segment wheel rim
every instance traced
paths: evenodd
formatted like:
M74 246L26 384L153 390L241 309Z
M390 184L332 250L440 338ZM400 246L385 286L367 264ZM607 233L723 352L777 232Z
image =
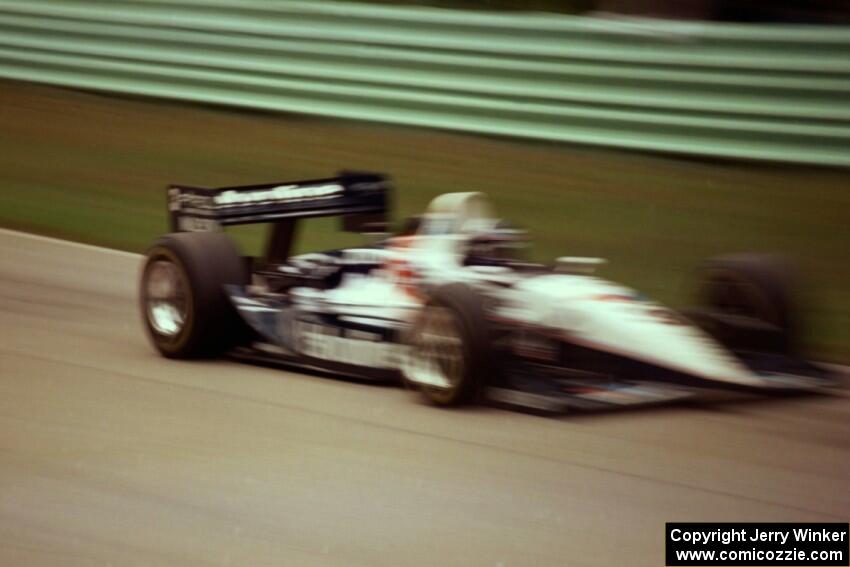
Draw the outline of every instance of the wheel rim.
M457 319L449 309L438 306L429 306L425 310L413 343L406 371L412 381L421 384L425 388L449 393L457 389L462 380L464 368L463 345Z
M184 328L188 309L185 285L179 269L176 264L169 260L161 259L153 262L148 269L145 284L145 303L147 319L151 327L157 334L170 338L176 337Z

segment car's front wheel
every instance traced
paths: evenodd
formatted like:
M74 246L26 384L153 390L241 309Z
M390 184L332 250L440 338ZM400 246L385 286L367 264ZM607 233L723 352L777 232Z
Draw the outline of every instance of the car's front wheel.
M769 351L787 354L793 351L798 334L796 311L793 299L793 273L789 262L781 257L752 254L735 254L712 259L706 264L699 292L699 302L708 323L708 328L721 342L734 349Z

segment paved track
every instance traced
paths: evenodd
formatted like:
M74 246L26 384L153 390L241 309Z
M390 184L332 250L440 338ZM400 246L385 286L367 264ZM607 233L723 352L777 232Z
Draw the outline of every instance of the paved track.
M405 391L227 362L171 362L156 356L143 335L134 300L139 257L0 231L0 565L456 565L662 565L664 521L850 520L850 399L847 394L759 403L731 403L549 419L483 408L447 412L427 406Z

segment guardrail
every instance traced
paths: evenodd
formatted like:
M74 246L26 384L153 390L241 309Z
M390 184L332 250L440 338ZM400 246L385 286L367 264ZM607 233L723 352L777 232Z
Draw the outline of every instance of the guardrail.
M478 133L688 154L850 166L850 27L689 23L646 20L617 20L536 14L490 13L332 2L237 0L0 0L0 76L67 86L271 110L430 127Z

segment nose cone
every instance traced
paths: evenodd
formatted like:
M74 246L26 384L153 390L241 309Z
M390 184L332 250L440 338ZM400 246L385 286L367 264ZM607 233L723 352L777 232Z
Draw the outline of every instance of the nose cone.
M680 315L656 303L639 298L633 290L594 277L552 275L528 280L526 290L537 297L538 302L549 305L548 315L541 314L543 324L559 329L567 340L583 346L623 356L691 375L698 378L731 384L754 387L765 386L767 382L748 369L713 339Z

